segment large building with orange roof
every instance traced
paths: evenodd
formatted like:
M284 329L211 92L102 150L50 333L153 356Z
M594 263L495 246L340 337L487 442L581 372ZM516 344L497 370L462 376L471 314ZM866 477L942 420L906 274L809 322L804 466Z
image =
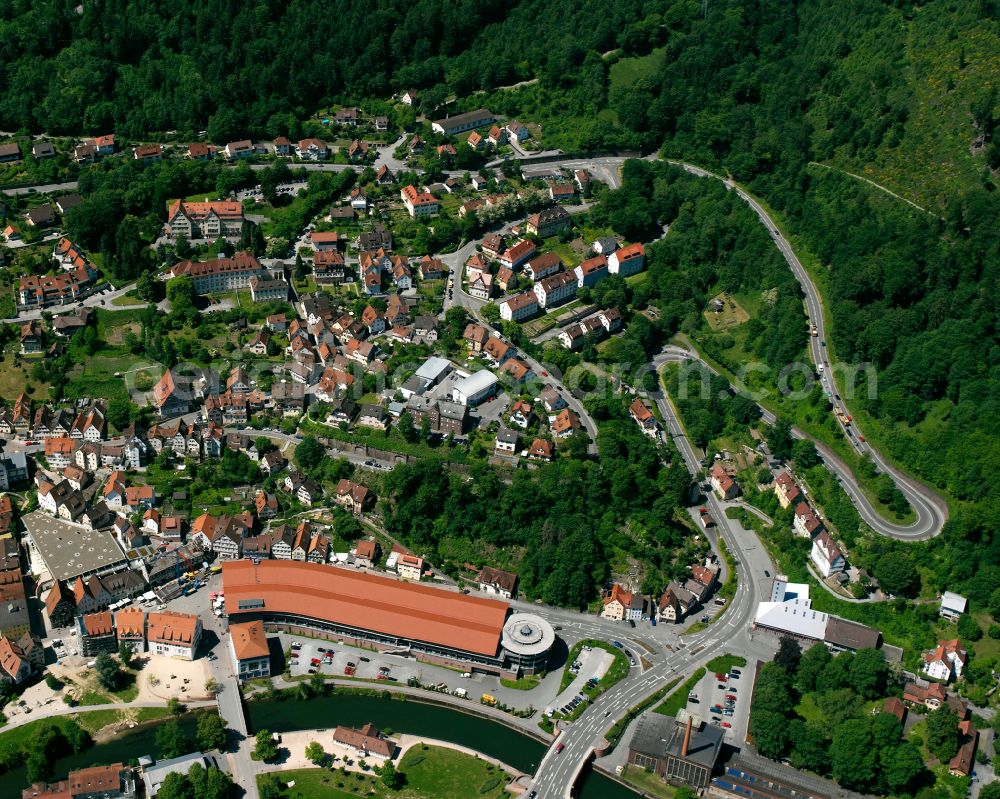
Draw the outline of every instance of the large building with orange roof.
M257 562L242 560L223 563L223 580L228 616L233 624L261 620L270 630L305 633L343 640L374 649L406 650L418 659L460 668L507 675L544 669L554 637L551 626L538 617L515 613L514 620L526 617L511 629L509 603L327 565L277 560ZM533 640L524 640L529 627Z
M242 203L231 201L203 202L188 202L177 200L170 205L165 230L166 234L175 239L182 235L189 239L209 239L214 240L220 237L238 239L241 235L244 218Z

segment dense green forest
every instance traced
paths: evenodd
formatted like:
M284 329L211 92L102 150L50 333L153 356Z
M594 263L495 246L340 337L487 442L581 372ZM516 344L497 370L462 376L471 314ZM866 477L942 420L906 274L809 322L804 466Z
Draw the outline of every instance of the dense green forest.
M251 3L210 1L185 6L138 0L131 2L2 0L0 8L0 129L44 130L53 133L103 132L112 129L131 138L173 129L192 135L203 128L221 140L263 135L293 134L301 119L329 100L379 99L406 88L431 89L427 99L498 86L532 77L537 68L558 82L573 74L587 53L615 49L652 12L671 3L624 0L609 4L594 0L459 0L382 0L366 4L343 0L261 0Z
M598 425L599 460L561 459L534 470L515 470L509 480L489 466L475 466L470 481L431 460L398 466L384 478L383 508L388 529L419 552L435 555L435 562L447 567L448 547L458 540L469 543L466 557L475 563L496 562L506 550L505 562L517 567L523 594L552 604L585 607L609 578L609 561L617 550L643 561L649 571L671 579L685 572L690 560L675 555L690 543L690 531L676 521L675 513L684 504L691 480L675 450L658 449L627 416L618 399L597 399L587 403Z
M755 687L749 730L760 754L774 759L789 758L794 767L833 777L844 788L879 795L909 796L934 783L916 743L902 738L902 724L890 713L874 713L886 696L898 695L901 689L880 651L868 649L832 655L824 644L816 644L803 653L796 642L784 638L775 659L761 668ZM958 745L957 719L946 706L928 718L929 745L934 755L946 760L953 756ZM874 705L872 712L866 712L866 702ZM947 793L928 793L935 796Z

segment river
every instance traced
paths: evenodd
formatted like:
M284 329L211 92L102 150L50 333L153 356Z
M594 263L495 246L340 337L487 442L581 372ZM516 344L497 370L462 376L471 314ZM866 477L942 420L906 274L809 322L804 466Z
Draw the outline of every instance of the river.
M532 773L547 749L544 744L511 728L484 718L439 706L413 701L400 701L371 696L336 695L313 698L306 702L295 698L248 703L248 718L252 730L266 728L273 732L285 732L306 729L331 729L338 724L359 727L368 721L381 728L455 742L497 758L521 771ZM143 755L160 756L154 740L157 723L132 730L82 752L59 759L53 764L55 778L65 778L68 771L93 765L133 761ZM588 772L578 793L579 799L635 799L639 795L598 773ZM28 784L24 767L0 774L0 799L16 799ZM179 721L186 733L193 738L197 718L192 715Z
M248 720L252 730L267 729L273 732L286 732L307 729L331 729L339 724L358 727L370 721L381 729L390 728L395 732L420 735L461 744L499 759L522 772L533 773L547 747L542 743L509 727L481 717L434 705L413 701L400 701L379 697L347 694L313 698L306 702L293 698L248 703ZM578 792L579 799L636 799L638 794L598 773L590 772Z

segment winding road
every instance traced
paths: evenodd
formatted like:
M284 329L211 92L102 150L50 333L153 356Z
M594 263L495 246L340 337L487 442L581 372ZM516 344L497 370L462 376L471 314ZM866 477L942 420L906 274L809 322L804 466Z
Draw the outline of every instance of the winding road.
M866 442L854 425L845 425L841 420L840 425L846 438L860 455L868 455L879 470L889 475L907 499L916 514L916 520L908 525L900 525L886 520L876 511L861 489L848 465L828 447L797 428L793 433L800 438L808 438L815 443L829 469L838 476L864 521L881 535L901 540L926 540L939 534L948 516L947 505L942 498L922 483L899 470ZM804 293L808 320L816 329L816 335L810 337L810 354L825 385L832 389L833 409L849 417L850 412L833 380L834 370L828 356L826 341L826 323L819 291L789 243L765 209L755 198L730 179L690 164L673 160L669 162L695 175L720 180L746 202L764 225L798 281ZM765 413L765 419L773 424L773 414Z
M724 614L702 631L683 638L675 650L668 647L666 652L646 655L653 665L641 674L636 667L625 680L597 699L579 720L566 726L556 740L564 746L560 752L555 746L549 749L535 773L532 785L539 799L563 799L570 796L577 775L614 722L627 714L628 710L675 678L683 677L723 651L752 653L766 659L770 643L755 638L750 628L757 604L770 581L764 574L775 569L766 551L753 532L740 528L739 535L714 495L709 492L703 502L717 522L718 533L735 559L738 577L737 589ZM665 395L658 391L651 394L666 424L666 435L672 438L690 474L695 478L701 471L700 461ZM657 356L652 363L658 367L678 357L675 352L667 351Z

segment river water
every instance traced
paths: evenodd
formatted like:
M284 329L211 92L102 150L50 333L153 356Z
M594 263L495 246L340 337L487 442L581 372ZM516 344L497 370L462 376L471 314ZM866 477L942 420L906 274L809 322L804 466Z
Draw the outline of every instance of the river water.
M268 729L273 732L286 732L305 729L331 729L339 724L357 727L371 721L380 728L458 743L499 759L520 771L532 773L547 749L544 744L506 726L481 717L438 706L412 701L401 701L372 696L335 695L302 701L294 698L248 703L248 719L251 730ZM69 771L93 765L133 761L143 755L160 756L154 741L157 724L148 724L77 754L60 759L54 765L55 778L64 778ZM578 793L579 799L635 799L639 795L598 773L588 773ZM25 771L21 767L0 775L0 799L17 799L27 784ZM185 731L193 739L196 719L188 716L180 721Z
M343 694L310 699L306 702L297 699L275 700L248 703L249 726L254 730L265 728L273 732L286 732L305 729L331 729L339 724L356 727L372 721L380 729L390 728L395 732L426 736L463 745L498 759L519 770L532 774L548 748L537 740L494 721L441 706L412 701L401 701L379 697ZM588 773L578 793L579 799L636 799L638 794L598 773Z

